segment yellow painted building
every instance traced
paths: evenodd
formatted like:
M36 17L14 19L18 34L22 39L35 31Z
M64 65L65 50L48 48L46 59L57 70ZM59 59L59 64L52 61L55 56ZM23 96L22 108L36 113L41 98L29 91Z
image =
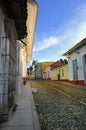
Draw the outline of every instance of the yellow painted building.
M34 40L35 33L37 20L38 12L38 5L36 1L32 0L27 0L27 19L26 23L27 27L27 37L26 38L22 40L26 45L23 45L20 51L21 56L19 57L21 57L22 65L22 71L21 69L22 73L22 77L25 78L27 77L27 64L31 63L29 62L31 61L33 48Z
M64 64L66 65L62 65L58 67L51 69L50 74L51 80L61 80L65 81L68 80L68 64Z
M25 80L26 82L27 74L27 64L29 64L31 60L32 56L33 47L34 43L34 39L36 27L38 12L38 5L36 1L32 0L27 0L27 18L26 22L27 30L27 37L23 39L17 41L17 44L21 45L20 46L19 51L17 52L19 52L18 56L19 64L17 68L20 70L18 75L17 78L18 82L17 87L18 85L18 90L19 92L17 93L21 93L20 90L21 92L22 82L23 84ZM19 79L18 81L18 77L19 75Z
M29 63L30 63L32 57L32 53L33 49L34 39L36 27L38 12L38 3L36 1L32 0L27 0L27 12L28 10L27 14L28 12L27 20L27 24L26 22L27 26L27 34L28 32L26 39L25 40L27 44L26 49L25 47L26 51L26 62Z

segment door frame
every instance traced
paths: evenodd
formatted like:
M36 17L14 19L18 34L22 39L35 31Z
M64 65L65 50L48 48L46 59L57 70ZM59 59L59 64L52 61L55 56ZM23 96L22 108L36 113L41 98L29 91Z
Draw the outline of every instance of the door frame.
M78 66L76 66L76 71L77 69L76 74L77 76L75 80L74 73L75 73L73 64L76 60L77 63L77 59L75 59L72 61L73 71L73 77L74 81L78 81Z
M84 84L86 84L86 54L84 54L83 57L83 67L84 79Z

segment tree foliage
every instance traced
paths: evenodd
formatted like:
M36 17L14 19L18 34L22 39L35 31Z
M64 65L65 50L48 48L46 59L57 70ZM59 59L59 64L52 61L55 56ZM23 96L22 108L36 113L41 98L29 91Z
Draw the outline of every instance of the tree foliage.
M38 64L37 60L33 60L32 64L35 74L35 80L36 78L36 72L37 62Z
M35 69L37 65L37 60L33 60L32 65Z
M68 60L66 59L60 59L60 61L64 64L68 64Z
M32 65L27 69L27 74L30 75L32 75L33 68Z

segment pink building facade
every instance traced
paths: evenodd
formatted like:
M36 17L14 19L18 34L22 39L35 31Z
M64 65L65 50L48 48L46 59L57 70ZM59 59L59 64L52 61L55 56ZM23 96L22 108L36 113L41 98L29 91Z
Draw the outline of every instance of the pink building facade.
M43 71L43 79L46 80L51 80L50 75L50 66L46 67Z

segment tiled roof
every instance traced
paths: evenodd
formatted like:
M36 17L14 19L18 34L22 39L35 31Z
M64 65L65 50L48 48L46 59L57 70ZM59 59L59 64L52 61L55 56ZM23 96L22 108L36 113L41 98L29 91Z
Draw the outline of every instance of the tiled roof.
M55 63L51 65L51 69L52 69L62 66L64 64L60 61L59 61L55 62Z

